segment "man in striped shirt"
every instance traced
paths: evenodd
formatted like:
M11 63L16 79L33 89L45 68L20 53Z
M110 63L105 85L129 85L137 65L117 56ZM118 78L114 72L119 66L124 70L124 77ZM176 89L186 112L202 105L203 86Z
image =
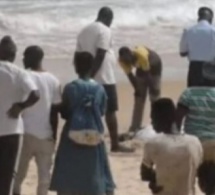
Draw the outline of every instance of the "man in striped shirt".
M199 179L200 186L203 192L207 194L215 194L215 90L213 82L208 76L208 74L204 74L203 70L203 75L204 81L202 86L189 88L184 91L179 99L177 113L176 115L178 127L181 128L183 120L184 118L184 131L187 133L198 137L202 143L204 154L204 162L201 167L199 173L200 178Z

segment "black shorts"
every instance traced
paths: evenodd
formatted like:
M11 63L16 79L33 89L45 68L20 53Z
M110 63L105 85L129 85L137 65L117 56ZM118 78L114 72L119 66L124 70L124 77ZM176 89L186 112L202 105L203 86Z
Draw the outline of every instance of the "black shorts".
M107 112L109 113L116 112L118 109L118 99L117 94L116 85L112 84L114 85L103 85L104 88L107 96Z
M192 87L201 86L203 83L204 78L203 77L203 66L205 63L206 62L196 61L191 61L189 67L187 82L187 87Z

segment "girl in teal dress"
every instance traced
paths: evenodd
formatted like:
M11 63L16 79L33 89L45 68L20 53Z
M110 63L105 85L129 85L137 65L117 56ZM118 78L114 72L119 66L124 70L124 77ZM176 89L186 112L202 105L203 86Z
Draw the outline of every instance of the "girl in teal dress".
M108 195L113 194L115 187L110 169L105 145L104 141L94 146L79 145L69 138L69 132L73 130L93 129L102 134L104 133L104 128L102 122L102 117L105 113L106 101L106 95L103 87L88 77L92 66L93 58L90 53L82 52L77 58L75 64L75 69L80 78L66 85L63 94L62 110L61 112L62 116L66 121L62 133L58 150L56 156L55 164L50 189L52 191L56 191L60 195Z

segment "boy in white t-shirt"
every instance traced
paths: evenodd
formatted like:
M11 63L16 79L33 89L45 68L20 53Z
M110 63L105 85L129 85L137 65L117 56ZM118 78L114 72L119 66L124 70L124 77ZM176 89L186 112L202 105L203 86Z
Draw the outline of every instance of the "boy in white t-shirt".
M152 110L151 114L152 124L156 132L159 133L152 138L145 144L144 149L144 155L142 164L141 169L141 176L143 181L149 181L149 188L152 190L153 194L162 195L189 195L194 194L194 187L197 170L202 160L203 153L202 148L200 141L196 137L176 132L176 128L173 128L175 124L175 108L174 104L172 100L167 98L163 98L156 101L152 106Z
M29 69L29 74L34 81L40 91L41 97L37 104L30 108L26 110L23 114L24 126L25 130L24 143L21 159L16 181L15 186L14 194L19 195L21 190L21 185L27 173L28 167L30 161L34 156L38 170L38 182L37 195L47 195L48 190L50 181L50 170L52 162L52 156L54 151L54 147L56 138L58 122L58 107L61 102L60 83L58 79L53 75L48 72L44 71L42 67L42 62L44 54L42 49L37 46L31 46L26 49L24 53L24 57L23 61L26 69Z

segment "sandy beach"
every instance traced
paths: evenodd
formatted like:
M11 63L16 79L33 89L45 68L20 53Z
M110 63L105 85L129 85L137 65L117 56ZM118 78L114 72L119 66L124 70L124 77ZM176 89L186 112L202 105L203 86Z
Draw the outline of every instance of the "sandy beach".
M139 146L134 154L126 155L109 153L110 161L112 170L117 186L116 195L144 194L146 195L151 194L147 187L147 183L144 183L140 180L139 171L142 155L142 147ZM162 84L162 96L169 97L173 98L176 101L183 90L186 86L186 62L182 60L175 54L163 55L164 64L164 76ZM133 103L133 90L121 71L117 67L116 69L118 82L118 86L119 104L120 108L118 113L119 125L119 132L125 132L128 128L130 123ZM71 59L58 59L50 60L50 59L46 61L46 68L55 74L59 77L63 84L75 78L75 75L72 68L71 63ZM37 173L35 165L33 160L32 160L28 174L23 186L23 195L35 195L36 186L37 182ZM149 124L150 120L149 115L149 103L147 99L147 103L145 111L144 120L145 125ZM63 124L62 120L59 129L59 135ZM173 70L177 72L170 74L167 72ZM199 191L197 187L197 195L202 195ZM107 137L107 146L109 146L109 140ZM55 195L55 193L48 193L51 195ZM135 145L132 143L126 143L128 144ZM169 77L165 76L165 75L169 75Z

